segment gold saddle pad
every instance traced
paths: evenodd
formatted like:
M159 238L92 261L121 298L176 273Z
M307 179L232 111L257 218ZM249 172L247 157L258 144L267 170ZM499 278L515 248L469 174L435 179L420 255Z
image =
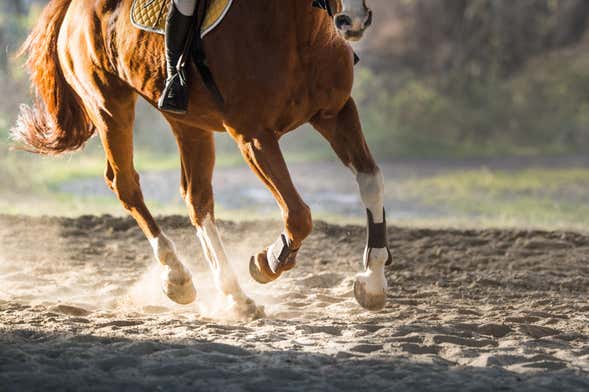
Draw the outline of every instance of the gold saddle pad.
M134 0L131 11L131 20L134 26L143 30L160 34L164 34L167 14L170 6L171 0ZM217 27L221 22L231 7L233 0L210 0L206 16L204 20L201 32L201 37L203 37Z

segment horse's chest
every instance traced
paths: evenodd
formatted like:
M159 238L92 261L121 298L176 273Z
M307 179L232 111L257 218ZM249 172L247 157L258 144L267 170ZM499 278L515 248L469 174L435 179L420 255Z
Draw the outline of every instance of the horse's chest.
M287 55L270 55L264 62L252 67L241 67L239 73L234 73L230 85L240 87L233 89L236 105L230 117L240 123L246 123L245 127L257 127L272 129L281 134L289 131L309 121L312 117L321 112L337 114L350 97L353 81L353 53L347 45L333 45L329 47L307 49L301 52L293 51Z
M348 46L339 46L316 51L310 51L304 56L300 66L293 71L289 80L288 87L284 89L286 93L282 109L285 118L290 117L294 123L303 123L308 121L311 117L320 112L324 112L336 114L343 107L350 97L353 84L353 53Z
M338 112L345 103L350 98L354 78L353 71L353 52L347 44L339 44L316 51L312 54L307 66L307 73L309 77L307 84L307 88L312 104L320 110L326 110Z

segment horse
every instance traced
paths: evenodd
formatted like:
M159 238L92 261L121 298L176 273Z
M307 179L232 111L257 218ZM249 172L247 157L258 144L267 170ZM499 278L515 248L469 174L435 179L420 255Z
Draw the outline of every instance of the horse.
M328 141L341 161L355 174L368 217L368 236L363 258L364 269L355 277L354 292L359 305L370 310L379 310L386 305L387 282L384 271L391 258L386 238L386 222L383 203L384 180L365 140L356 104L351 96L355 56L348 40L359 40L372 21L372 12L364 0L327 0L319 3L333 12L327 13L310 0L234 0L222 23L201 42L216 84L224 99L223 105L215 100L193 68L188 115L163 113L177 141L181 166L180 191L214 277L215 287L238 315L255 315L260 309L243 291L231 267L215 222L213 191L211 182L215 161L214 132L227 132L236 143L246 162L271 192L281 209L284 226L276 241L250 258L249 270L252 277L261 284L271 282L295 267L297 252L312 230L312 213L295 188L278 143L280 137L308 122ZM98 133L106 155L105 182L144 233L161 268L162 289L171 300L179 304L191 304L197 297L190 271L178 257L175 246L158 225L144 202L139 177L133 162L133 138L134 108L139 95L156 107L165 78L164 39L159 35L139 30L130 23L131 0L50 0L22 48L36 98L32 106L23 106L11 136L21 148L39 154L56 155L81 149L89 138Z

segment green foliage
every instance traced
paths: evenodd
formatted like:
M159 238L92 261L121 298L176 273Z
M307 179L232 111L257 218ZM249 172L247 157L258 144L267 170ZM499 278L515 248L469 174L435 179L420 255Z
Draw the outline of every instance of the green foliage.
M452 74L442 77L430 77L410 72L400 73L375 73L368 68L359 69L357 76L355 94L359 103L368 139L379 157L406 156L429 157L515 155L582 153L589 149L589 56L581 49L544 56L530 63L512 78L502 79L491 77L461 83L458 75Z
M445 211L445 214L453 219L449 224L454 225L458 224L492 226L518 226L575 228L581 230L588 230L587 220L579 219L589 214L589 207L586 202L589 188L589 171L584 168L550 169L543 168L505 171L483 168L479 169L454 170L427 177L402 180L390 185L404 200L420 200L423 206ZM393 194L392 190L387 189L387 194Z
M359 105L366 135L375 154L380 159L395 157L453 157L584 153L589 147L589 60L584 43L579 41L586 28L583 16L589 14L589 6L585 0L528 0L515 2L488 0L452 0L440 1L418 0L373 0L371 4L382 18L375 25L376 32L366 39L362 65L357 69L354 95ZM0 37L4 66L0 68L0 82L4 90L12 93L0 96L0 165L8 161L6 143L7 129L15 122L20 103L29 101L27 78L21 60L14 60L13 55L40 11L43 1L35 0L29 10L30 1L18 1L0 6ZM175 142L161 116L152 108L142 102L137 108L136 142L138 149L159 156L176 154ZM329 145L307 127L284 139L283 146L289 157L296 160L333 158ZM224 162L237 162L241 158L229 137L218 136L217 147ZM389 26L401 36L396 40L383 33ZM405 19L400 25L395 12ZM6 177L8 169L2 168L0 174Z

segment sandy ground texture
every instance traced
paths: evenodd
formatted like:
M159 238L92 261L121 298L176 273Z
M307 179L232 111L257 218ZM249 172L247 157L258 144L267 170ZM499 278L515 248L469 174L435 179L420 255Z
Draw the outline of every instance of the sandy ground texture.
M353 275L359 268L364 238L363 227L318 224L300 254L298 267L277 282L264 287L254 283L247 273L248 256L272 241L281 228L279 222L219 223L228 251L246 292L265 307L267 317L255 320L225 320L211 285L211 279L193 230L184 217L164 217L159 219L193 272L200 299L188 307L174 306L160 292L156 268L147 243L130 219L106 217L83 217L75 219L0 216L0 391L48 390L195 391L360 391L470 391L503 390L532 391L589 391L589 236L563 232L422 230L395 228L389 230L395 261L387 273L391 288L387 307L377 314L361 310L355 302L352 291Z

